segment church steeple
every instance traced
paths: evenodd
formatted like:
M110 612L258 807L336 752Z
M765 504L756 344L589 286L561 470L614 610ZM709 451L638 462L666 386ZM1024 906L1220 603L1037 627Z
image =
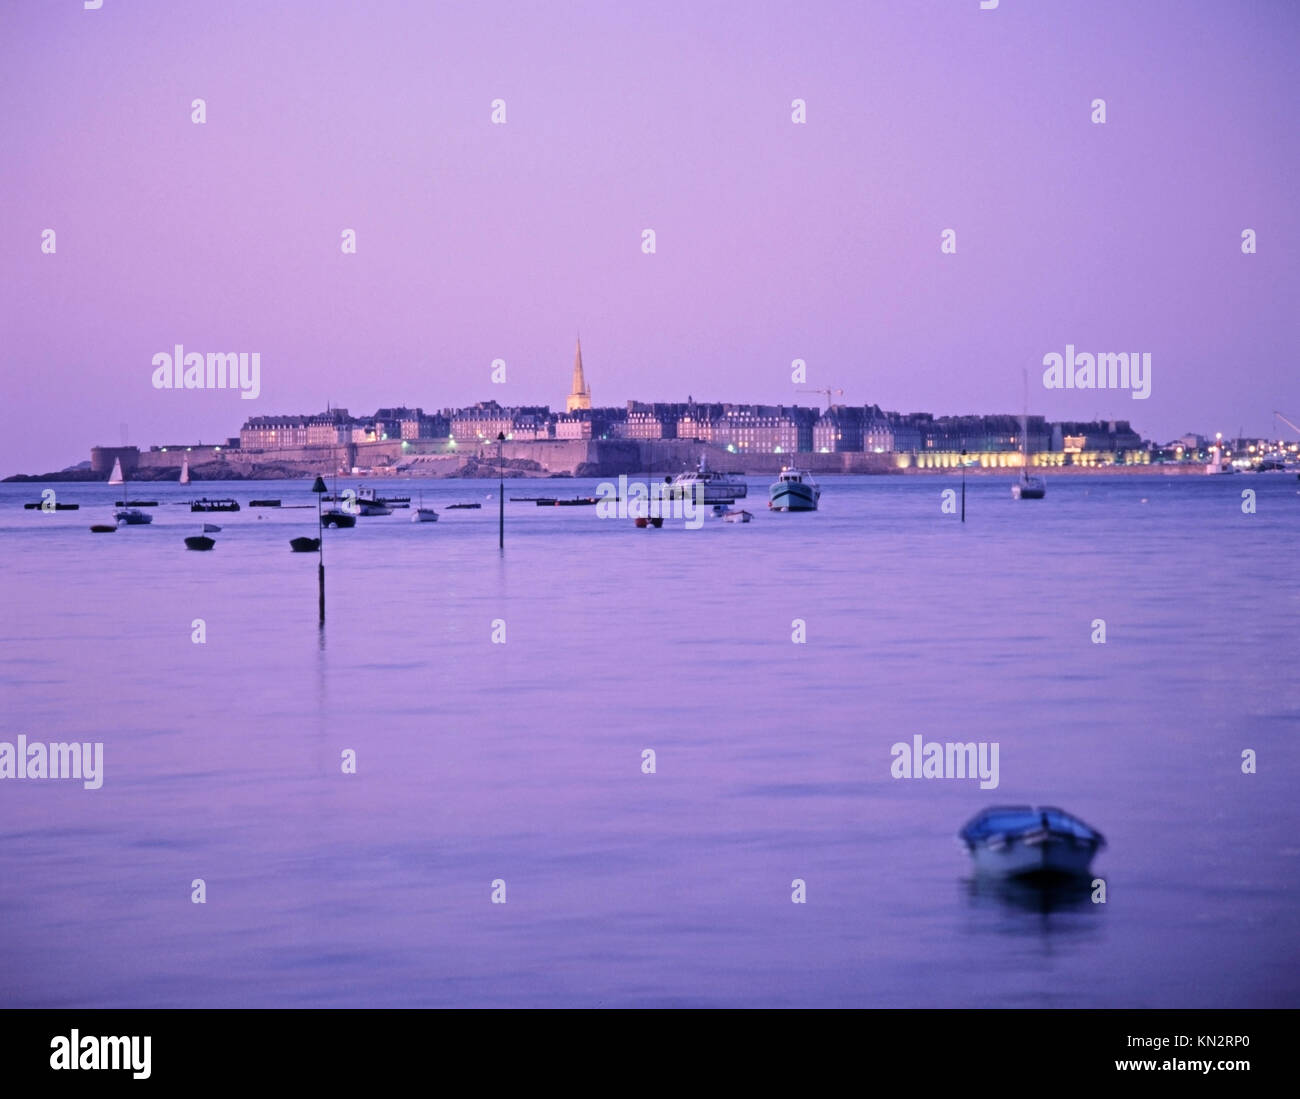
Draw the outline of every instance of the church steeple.
M585 380L582 359L580 338L578 338L573 372L572 391L566 399L566 411L590 409L591 405L590 393Z

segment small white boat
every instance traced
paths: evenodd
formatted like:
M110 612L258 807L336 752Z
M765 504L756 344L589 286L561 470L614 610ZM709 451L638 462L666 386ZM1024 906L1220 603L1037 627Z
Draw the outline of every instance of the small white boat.
M722 518L725 522L732 523L749 523L753 517L751 513L746 510L740 509L733 509L723 513Z
M1001 878L1024 877L1079 877L1087 874L1093 857L1106 843L1100 833L1077 818L1055 807L1001 806L984 810L965 825L959 835L972 857L977 873Z
M214 533L219 532L222 530L221 526L215 524L203 523L202 527L203 533Z
M438 514L435 509L428 507L420 506L413 510L411 517L411 522L436 522L438 519Z

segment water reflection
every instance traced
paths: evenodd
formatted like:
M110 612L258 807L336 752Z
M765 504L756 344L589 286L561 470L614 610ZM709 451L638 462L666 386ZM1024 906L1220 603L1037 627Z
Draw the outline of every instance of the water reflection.
M977 918L968 927L974 933L1020 934L1034 933L1044 937L1073 938L1092 938L1099 934L1102 904L1092 902L1091 878L1033 878L1025 877L1005 879L977 876L962 880L961 887L965 895L967 910Z

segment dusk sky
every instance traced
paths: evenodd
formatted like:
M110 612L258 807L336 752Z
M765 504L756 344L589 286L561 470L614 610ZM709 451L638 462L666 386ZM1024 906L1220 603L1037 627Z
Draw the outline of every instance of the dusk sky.
M407 404L429 410L484 400L563 407L578 333L594 404L687 399L823 404L790 382L791 359L806 360L809 386L840 387L843 402L939 413L1020 411L1022 368L1030 371L1030 410L1057 419L1123 418L1160 442L1186 431L1279 435L1273 408L1300 422L1296 78L1300 6L1292 2L1003 1L991 12L972 0L817 3L497 3L108 0L91 12L78 0L7 0L0 8L0 281L4 364L0 474L53 470L88 458L92 444L159 444L222 440L251 415ZM261 395L153 389L151 357L180 343L190 351L261 352ZM1043 390L1042 357L1069 344L1088 352L1151 352L1153 392ZM942 230L956 230L957 254L940 254ZM507 385L490 383L495 358L507 361ZM1258 233L1257 255L1242 254L1242 230ZM506 125L491 123L492 100L506 100ZM793 99L806 100L807 123L791 123ZM1106 124L1091 122L1093 99L1106 100ZM194 98L206 100L206 123L190 121ZM356 255L339 249L347 228L357 231ZM656 231L656 254L641 252L645 228ZM42 253L42 230L53 228L58 250Z

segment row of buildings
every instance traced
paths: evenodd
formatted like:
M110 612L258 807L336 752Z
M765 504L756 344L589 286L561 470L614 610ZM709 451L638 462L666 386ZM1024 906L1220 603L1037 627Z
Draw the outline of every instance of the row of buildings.
M876 406L834 405L824 410L795 405L684 402L680 404L629 402L625 408L588 408L555 413L547 406L506 407L490 400L465 408L426 413L422 408L385 408L365 417L353 417L343 408L312 415L256 416L240 428L240 449L265 450L397 440L439 440L451 446L492 442L500 435L511 441L583 439L690 440L716 445L739 454L872 452L876 453L975 452L1018 451L1022 446L1020 417L1011 415L959 416L887 412ZM1143 449L1143 442L1126 421L1083 423L1048 422L1039 415L1026 418L1028 449L1033 452L1129 451Z
M628 400L626 407L593 407L578 342L571 385L563 413L548 406L507 407L490 400L464 408L427 413L421 408L383 408L368 416L354 417L342 408L318 414L251 417L240 430L239 447L245 450L269 450L393 441L443 443L449 448L489 443L501 436L518 443L551 440L688 440L714 445L738 454L867 453L911 455L1015 452L1025 445L1031 453L1132 455L1143 450L1143 442L1125 421L1090 423L1049 423L1041 416L1028 417L1024 433L1018 416L935 416L930 414L886 412L876 405L832 405L823 410L806 406L727 403L650 403Z

